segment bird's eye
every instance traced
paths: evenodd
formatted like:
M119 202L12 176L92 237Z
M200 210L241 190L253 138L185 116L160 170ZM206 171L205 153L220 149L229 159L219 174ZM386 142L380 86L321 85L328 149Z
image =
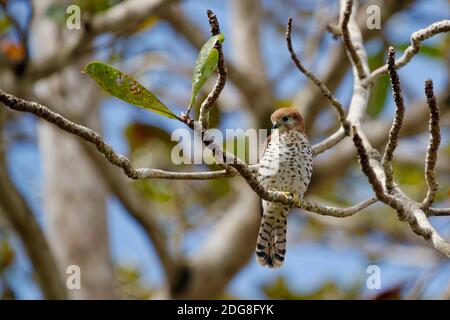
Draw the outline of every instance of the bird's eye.
M285 116L281 119L285 122L287 122L289 119L289 117L287 116Z

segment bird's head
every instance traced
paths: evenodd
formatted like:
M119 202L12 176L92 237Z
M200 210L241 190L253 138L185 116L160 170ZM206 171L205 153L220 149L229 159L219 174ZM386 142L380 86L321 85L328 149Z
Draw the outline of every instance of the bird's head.
M278 129L280 133L290 130L294 130L302 132L305 132L304 122L302 117L300 113L294 108L281 108L272 113L271 117L271 121L273 125L273 129Z

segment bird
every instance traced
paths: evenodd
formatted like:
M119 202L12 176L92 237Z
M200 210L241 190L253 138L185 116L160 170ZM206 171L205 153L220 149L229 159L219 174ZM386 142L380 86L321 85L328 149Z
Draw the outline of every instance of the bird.
M258 170L258 180L267 190L283 192L293 200L292 205L288 205L262 200L262 214L260 227L256 245L256 259L259 264L271 268L280 268L285 260L286 250L287 220L288 213L291 207L300 205L304 194L307 190L312 176L312 160L313 156L311 146L305 131L304 121L300 113L294 108L281 108L272 113L271 120L273 126L272 131L264 143Z

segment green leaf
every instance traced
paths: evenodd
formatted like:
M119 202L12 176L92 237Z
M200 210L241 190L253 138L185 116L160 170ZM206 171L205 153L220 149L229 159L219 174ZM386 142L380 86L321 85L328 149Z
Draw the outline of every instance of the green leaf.
M191 98L189 103L189 107L192 107L194 104L198 93L201 88L212 73L216 70L218 62L219 56L218 51L214 47L218 40L221 44L224 40L223 34L219 34L212 37L203 45L197 58L193 74L192 81L192 85Z
M124 101L134 105L154 112L165 116L169 118L177 118L175 114L169 109L148 90L142 85L131 77L107 64L101 62L93 61L85 66L82 71L90 75L104 91Z

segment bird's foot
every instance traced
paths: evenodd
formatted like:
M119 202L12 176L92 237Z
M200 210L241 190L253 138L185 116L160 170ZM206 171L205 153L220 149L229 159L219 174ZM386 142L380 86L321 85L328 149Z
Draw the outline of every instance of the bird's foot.
M301 201L299 196L297 192L281 192L285 195L289 202L289 206L292 208L296 207L300 207L301 205Z

